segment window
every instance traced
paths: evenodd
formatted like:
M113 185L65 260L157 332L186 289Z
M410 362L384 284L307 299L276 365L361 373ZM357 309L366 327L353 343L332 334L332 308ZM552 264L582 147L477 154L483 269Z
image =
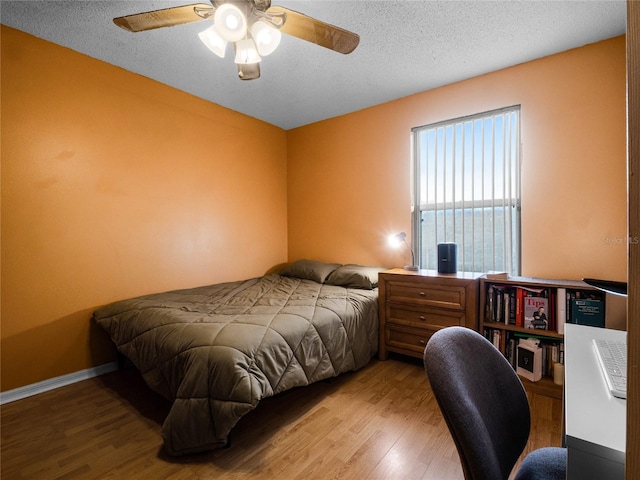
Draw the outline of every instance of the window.
M412 128L413 162L412 191L412 240L420 268L437 269L437 244L445 242L457 243L457 267L459 271L485 272L492 270L508 272L513 275L520 274L520 105L425 126Z

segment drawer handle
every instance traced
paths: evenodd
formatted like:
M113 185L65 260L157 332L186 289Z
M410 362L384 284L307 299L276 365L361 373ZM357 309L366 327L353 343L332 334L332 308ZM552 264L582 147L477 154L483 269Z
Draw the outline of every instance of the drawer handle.
M422 291L418 294L422 297L425 297L426 295L426 293Z
M419 320L424 321L427 319L425 317L421 315L420 317L419 315Z
M426 341L421 339L419 341L420 346L421 345L425 345L426 343Z

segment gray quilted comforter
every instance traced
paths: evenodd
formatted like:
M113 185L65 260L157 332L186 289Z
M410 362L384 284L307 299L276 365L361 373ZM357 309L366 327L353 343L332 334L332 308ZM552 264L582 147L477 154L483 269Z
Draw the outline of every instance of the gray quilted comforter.
M377 351L378 326L377 313L377 290L350 289L275 275L259 278L144 296L111 304L94 312L94 320L108 332L118 348L140 371L149 387L174 402L162 428L163 443L170 454L179 455L213 449L226 445L229 433L240 418L254 408L262 398L363 367Z

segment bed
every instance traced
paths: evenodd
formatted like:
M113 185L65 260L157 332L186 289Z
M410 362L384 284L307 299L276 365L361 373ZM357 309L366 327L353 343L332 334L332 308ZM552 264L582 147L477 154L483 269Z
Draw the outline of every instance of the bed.
M230 432L239 419L257 406L260 400L292 388L303 386L364 367L377 351L378 336L377 275L381 268L323 263L309 260L301 260L291 264L279 273L256 278L143 296L114 303L94 311L93 319L107 331L120 352L134 364L150 388L173 402L162 428L163 444L170 455L182 455L214 449L227 445Z

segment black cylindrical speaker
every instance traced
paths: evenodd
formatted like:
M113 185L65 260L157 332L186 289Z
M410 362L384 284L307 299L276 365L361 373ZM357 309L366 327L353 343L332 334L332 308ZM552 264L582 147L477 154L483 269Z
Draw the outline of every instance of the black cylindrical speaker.
M438 273L457 273L457 245L454 243L441 243L437 245L438 255Z

